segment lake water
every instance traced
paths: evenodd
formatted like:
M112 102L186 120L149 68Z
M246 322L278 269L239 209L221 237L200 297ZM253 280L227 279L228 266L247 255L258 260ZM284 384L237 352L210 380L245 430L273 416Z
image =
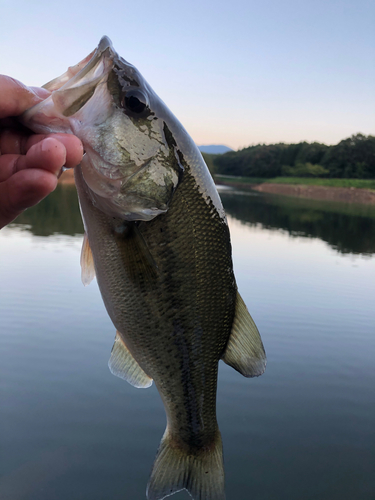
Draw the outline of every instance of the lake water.
M234 263L239 289L262 335L268 359L266 374L256 379L247 379L220 362L218 394L218 419L223 438L227 500L375 500L375 208L335 204L249 193L221 192L232 235ZM115 331L108 318L95 281L85 289L81 283L79 262L82 228L74 187L62 186L41 204L21 216L13 225L0 231L0 500L143 500L149 473L165 424L165 412L155 387L142 391L111 375L107 366ZM180 500L191 498L184 491L171 497Z

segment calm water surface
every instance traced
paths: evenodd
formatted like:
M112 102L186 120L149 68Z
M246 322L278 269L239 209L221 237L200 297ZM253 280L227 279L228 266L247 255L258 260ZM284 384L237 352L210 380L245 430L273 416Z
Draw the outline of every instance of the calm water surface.
M222 192L231 230L234 262L239 289L262 334L268 358L267 372L259 379L246 379L222 362L220 366L218 394L218 421L223 435L227 500L375 500L375 210L371 208L261 195ZM74 187L60 187L52 196L0 232L0 500L142 500L154 457L165 426L164 410L156 389L138 390L110 374L107 365L115 333L105 310L95 281L85 289L80 281L79 257L82 240L82 228ZM185 491L171 497L180 500L191 498Z

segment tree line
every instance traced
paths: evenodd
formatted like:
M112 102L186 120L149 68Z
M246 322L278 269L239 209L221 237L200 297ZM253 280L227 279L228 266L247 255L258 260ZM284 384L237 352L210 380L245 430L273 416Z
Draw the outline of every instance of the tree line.
M238 151L233 151L220 155L203 155L212 173L217 174L250 177L259 177L270 178L280 176L309 177L352 178L375 179L375 137L357 134L341 141L337 145L329 146L318 142L311 143L303 142L296 144L286 144L282 143L269 145L261 144L248 147Z

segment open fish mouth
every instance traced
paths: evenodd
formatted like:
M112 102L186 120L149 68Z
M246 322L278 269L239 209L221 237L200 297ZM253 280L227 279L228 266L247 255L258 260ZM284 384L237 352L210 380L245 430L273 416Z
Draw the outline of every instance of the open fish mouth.
M100 41L98 47L94 50L80 62L73 66L68 68L66 72L60 76L43 85L43 88L51 92L58 90L69 81L71 81L69 87L73 86L89 75L91 73L95 74L98 70L98 63L100 63L103 55L106 51L113 57L117 54L114 49L110 39L105 35Z
M69 67L67 71L60 76L43 85L43 88L51 92L51 96L45 100L28 110L22 116L22 121L27 125L32 124L32 129L37 132L43 133L56 132L56 128L65 133L75 133L74 122L64 119L72 116L84 107L85 104L90 100L98 86L105 84L113 64L114 59L117 55L108 37L103 37L100 42L97 48L75 66Z

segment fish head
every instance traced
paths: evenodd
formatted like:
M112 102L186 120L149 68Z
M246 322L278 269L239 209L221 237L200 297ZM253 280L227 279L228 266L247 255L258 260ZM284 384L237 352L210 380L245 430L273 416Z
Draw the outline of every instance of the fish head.
M65 73L43 86L52 93L48 98L24 113L21 121L36 133L53 133L60 132L71 133L80 138L84 146L85 154L80 167L93 204L109 215L129 220L149 220L166 211L183 170L174 138L167 124L168 110L136 68L117 54L108 38L103 37L95 51Z

